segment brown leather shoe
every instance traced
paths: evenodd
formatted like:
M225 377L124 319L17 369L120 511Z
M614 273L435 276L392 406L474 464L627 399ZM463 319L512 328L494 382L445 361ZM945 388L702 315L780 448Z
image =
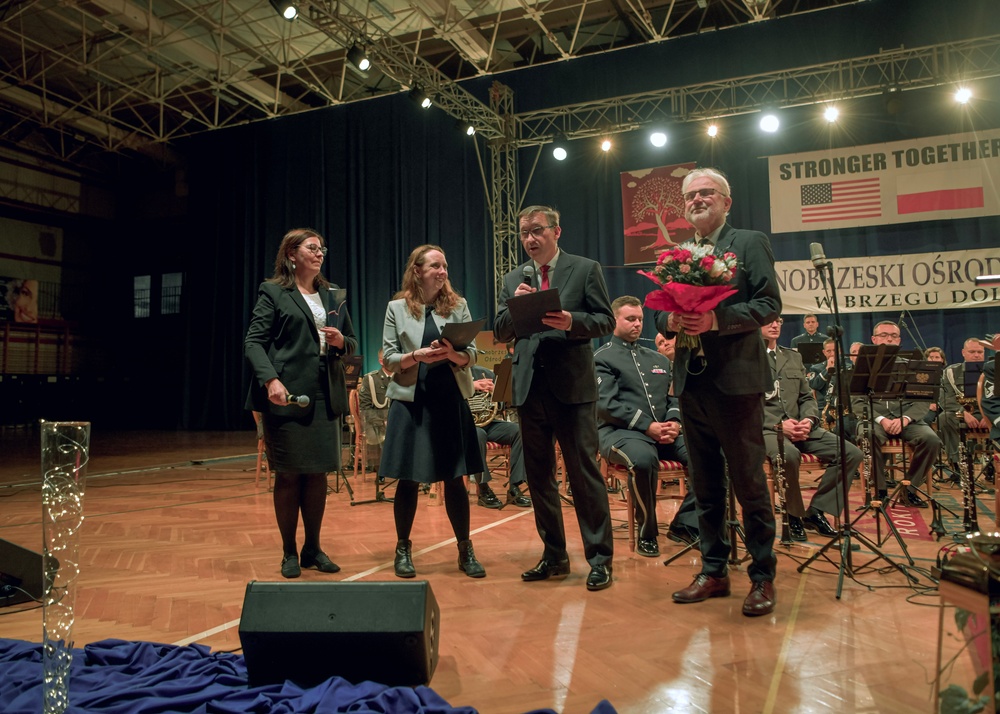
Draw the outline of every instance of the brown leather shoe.
M712 597L724 597L730 595L730 582L727 575L720 578L701 573L696 576L691 585L684 589L673 593L672 598L674 602L683 604L700 602Z
M774 586L772 581L763 581L754 583L750 592L744 602L742 611L745 616L759 616L769 614L773 612L776 600Z

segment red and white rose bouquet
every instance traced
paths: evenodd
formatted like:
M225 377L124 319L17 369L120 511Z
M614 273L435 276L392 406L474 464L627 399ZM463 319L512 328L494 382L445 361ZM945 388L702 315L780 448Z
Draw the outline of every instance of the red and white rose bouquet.
M736 292L736 288L729 285L738 266L736 255L730 251L717 256L712 245L695 246L683 245L664 251L659 255L657 265L650 271L637 271L658 284L660 288L645 295L644 305L652 309L670 312L704 313L714 309L725 299ZM689 335L679 330L676 346L697 349L700 345L700 336Z

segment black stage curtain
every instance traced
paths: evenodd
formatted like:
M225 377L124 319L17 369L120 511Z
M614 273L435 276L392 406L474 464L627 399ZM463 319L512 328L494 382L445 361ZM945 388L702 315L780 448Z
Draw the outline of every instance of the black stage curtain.
M425 241L442 245L448 255L452 282L468 298L473 315L493 318L493 266L484 187L474 140L489 174L489 154L483 139L469 140L441 110L420 111L404 94L198 136L180 146L188 161L189 214L171 238L179 243L187 276L183 336L167 358L173 361L181 398L176 419L180 428L242 428L250 423L242 407L250 376L242 355L242 341L260 281L271 274L277 245L287 228L306 225L318 229L328 240L327 276L346 289L368 369L374 369L386 302L399 286L401 269L411 249ZM623 264L620 171L691 161L721 167L733 181L733 225L770 231L766 156L771 155L1000 127L1000 82L978 83L974 109L961 116L948 99L951 87L904 93L890 105L881 96L845 103L845 120L833 131L816 119L816 106L785 111L780 135L761 139L753 116L722 121L723 135L713 143L696 123L669 126L670 144L652 153L643 131L617 137L615 151L601 155L594 140L573 142L567 162L553 162L546 147L525 190L525 203L550 203L563 211L563 249L596 258L604 264L611 294L643 294L653 285ZM882 48L925 45L958 38L1000 34L1000 16L991 0L878 1L590 57L468 82L464 86L484 101L494 78L514 88L516 112L668 86L677 86L876 53ZM773 236L777 260L806 259L809 241L823 242L829 258L995 247L1000 220L988 218ZM904 317L915 338L904 328L904 346L939 344L956 360L963 338L1000 329L1000 309L914 311ZM875 321L899 318L899 308L882 313L847 315L845 340L866 340ZM527 182L539 149L526 147L519 155L522 182ZM790 316L783 342L795 334L799 316Z

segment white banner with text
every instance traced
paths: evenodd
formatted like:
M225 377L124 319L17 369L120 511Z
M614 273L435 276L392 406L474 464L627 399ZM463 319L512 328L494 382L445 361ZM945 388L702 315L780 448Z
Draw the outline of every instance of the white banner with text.
M768 157L772 233L908 223L928 220L966 218L1000 215L1000 129L985 131Z
M992 307L1000 305L1000 287L976 287L975 280L979 275L1000 275L1000 248L988 249L833 259L833 274L840 311L845 313L891 311L896 309L927 310ZM782 314L831 313L832 308L822 284L820 274L808 260L776 262L775 268L783 303Z

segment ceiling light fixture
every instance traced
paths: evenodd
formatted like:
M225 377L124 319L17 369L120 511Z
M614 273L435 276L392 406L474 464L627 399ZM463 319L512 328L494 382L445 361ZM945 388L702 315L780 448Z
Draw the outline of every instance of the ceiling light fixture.
M296 18L298 14L298 8L295 2L291 0L269 0L270 3L279 14L285 19L290 21Z
M359 45L355 44L347 50L347 58L350 63L360 71L365 72L370 68L372 63L362 48Z
M409 95L410 99L417 103L421 108L426 109L432 106L432 101L419 86L415 86L410 90Z

